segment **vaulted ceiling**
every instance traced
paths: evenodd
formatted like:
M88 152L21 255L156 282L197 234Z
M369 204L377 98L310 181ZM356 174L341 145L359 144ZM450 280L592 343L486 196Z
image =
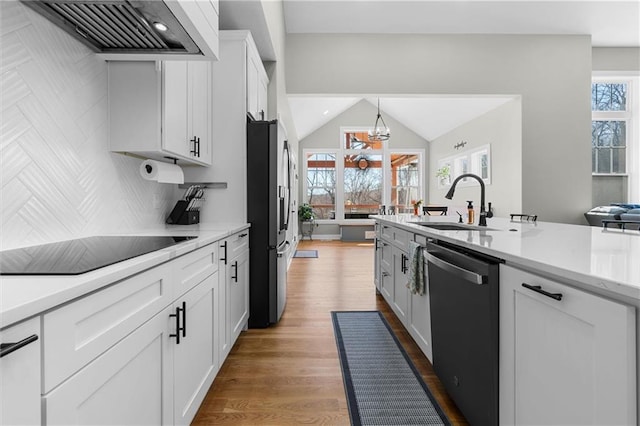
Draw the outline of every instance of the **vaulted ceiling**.
M287 33L301 33L454 34L569 34L591 35L593 47L640 47L640 0L569 0L561 1L539 0L340 0L283 0L284 19ZM381 109L426 139L430 140L504 103L505 98L449 97L421 97L403 98L381 98ZM290 97L290 104L298 138L303 138L362 99L362 96L338 96L327 94L317 97ZM275 56L268 40L267 26L261 13L260 2L248 0L221 0L221 29L252 29L263 60L274 60ZM376 98L367 98L371 103Z

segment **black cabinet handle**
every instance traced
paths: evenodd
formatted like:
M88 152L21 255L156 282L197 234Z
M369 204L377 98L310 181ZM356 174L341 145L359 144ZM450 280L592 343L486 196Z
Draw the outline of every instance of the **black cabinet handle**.
M401 254L401 270L405 275L408 270L408 268L406 264L408 257L403 254Z
M194 155L192 156L199 157L200 157L200 138L195 136L189 141L193 143L193 149L189 152Z
M182 332L184 337L185 330L181 327L180 322L180 315L183 310L181 307L176 307L175 310L175 314L170 314L169 317L175 317L176 321L176 333L174 334L170 334L169 337L175 337L176 339L176 344L180 344L180 332ZM186 306L184 301L182 306Z
M222 246L224 250L224 256L219 260L224 261L225 266L227 263L227 241L225 241L222 245Z
M561 293L550 293L544 290L543 290L541 286L535 286L524 283L522 283L522 286L533 291L543 295L549 297L558 301L561 301L563 296Z
M0 344L0 358L1 358L37 340L38 340L38 336L34 334L20 341L12 343L4 343Z
M243 233L239 235L239 238L243 238L247 236L249 234L247 233Z
M183 301L182 304L182 315L183 319L182 324L182 336L183 338L186 337L186 311L187 313L186 301Z
M236 260L232 265L232 268L234 268L234 272L231 278L235 282L237 283L238 281L238 275L237 271L238 263Z

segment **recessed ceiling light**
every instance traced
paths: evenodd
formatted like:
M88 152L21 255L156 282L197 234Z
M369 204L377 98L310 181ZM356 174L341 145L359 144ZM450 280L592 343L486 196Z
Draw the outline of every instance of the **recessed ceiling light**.
M323 113L323 115L327 115L329 112L329 110L325 110Z
M154 22L153 25L156 29L163 32L167 31L168 27L164 24L160 22Z

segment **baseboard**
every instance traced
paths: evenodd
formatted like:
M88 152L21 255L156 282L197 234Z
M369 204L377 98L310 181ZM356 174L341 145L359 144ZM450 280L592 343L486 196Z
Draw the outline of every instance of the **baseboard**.
M334 235L332 234L314 234L312 237L313 240L340 240L342 235L338 234ZM307 238L303 239L300 235L298 241L300 242L310 240Z

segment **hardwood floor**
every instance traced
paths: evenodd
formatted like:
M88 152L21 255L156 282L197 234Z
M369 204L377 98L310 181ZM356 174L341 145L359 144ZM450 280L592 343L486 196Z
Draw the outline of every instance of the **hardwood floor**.
M373 279L373 261L374 251L372 243L344 243L336 241L305 241L299 244L298 249L317 249L319 258L294 258L288 272L288 300L283 317L277 325L266 329L251 329L242 333L220 371L194 420L194 425L243 424L259 425L312 424L346 425L350 423L341 372L330 314L332 310L381 310L427 384L453 424L463 425L467 424L453 403L445 393L429 362L396 318L382 297L376 295Z

